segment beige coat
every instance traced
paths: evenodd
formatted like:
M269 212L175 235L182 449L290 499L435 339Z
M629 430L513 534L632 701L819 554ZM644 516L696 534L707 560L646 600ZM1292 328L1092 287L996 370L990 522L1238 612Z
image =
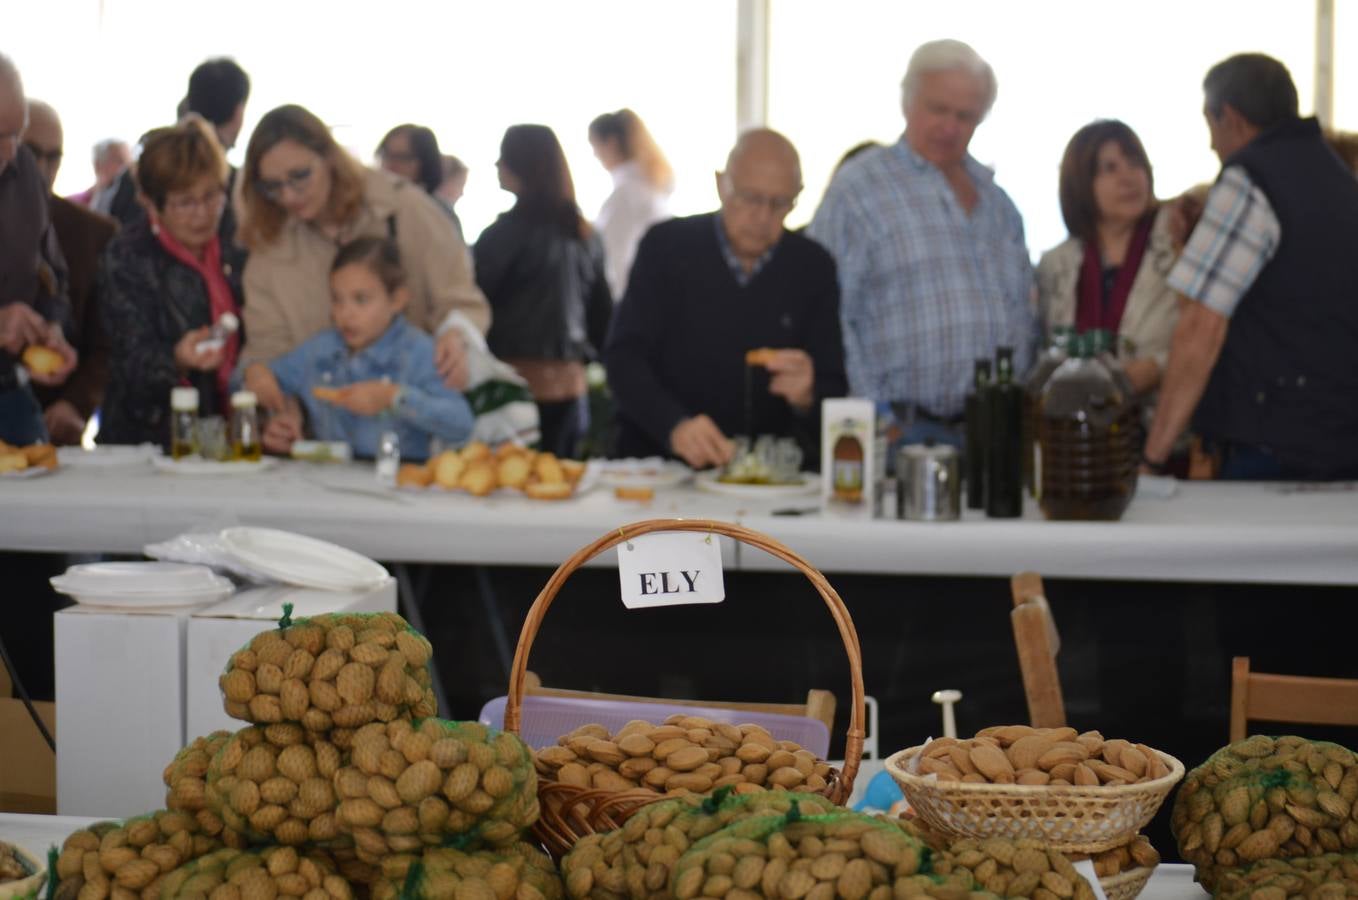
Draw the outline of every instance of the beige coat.
M388 235L388 218L394 215L397 242L410 289L410 301L406 313L411 323L433 334L450 311L459 310L484 333L490 323L490 308L473 277L470 253L449 218L421 188L388 173L365 169L365 197L350 237ZM287 352L330 325L329 270L337 250L336 243L311 226L290 218L272 245L251 252L243 273L245 342L240 365L271 360Z
M1126 304L1119 328L1119 346L1130 346L1132 358L1153 358L1164 371L1167 361L1172 334L1178 317L1177 295L1165 282L1177 257L1168 230L1168 205L1162 206L1153 223L1148 243ZM1074 325L1079 280L1084 254L1083 242L1073 237L1043 254L1037 268L1039 316L1047 335L1054 326Z

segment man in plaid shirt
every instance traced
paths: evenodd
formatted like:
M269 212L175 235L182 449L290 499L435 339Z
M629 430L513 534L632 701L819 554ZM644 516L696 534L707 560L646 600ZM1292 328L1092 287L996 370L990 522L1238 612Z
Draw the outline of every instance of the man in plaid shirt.
M1146 468L1161 469L1176 439L1190 423L1219 456L1224 478L1325 480L1358 477L1358 180L1325 143L1315 118L1299 119L1297 92L1284 65L1262 54L1240 54L1215 65L1204 79L1205 115L1213 146L1224 167L1167 282L1185 298L1173 339L1160 401L1145 449Z
M905 414L905 442L931 437L955 443L975 358L991 358L999 345L1014 347L1016 371L1023 373L1032 361L1038 330L1032 310L1033 275L1019 212L989 171L968 153L970 138L995 101L996 83L992 69L970 46L951 39L924 44L913 53L901 88L906 130L896 145L865 151L846 163L834 178L807 232L835 255L841 290L841 317L851 391Z

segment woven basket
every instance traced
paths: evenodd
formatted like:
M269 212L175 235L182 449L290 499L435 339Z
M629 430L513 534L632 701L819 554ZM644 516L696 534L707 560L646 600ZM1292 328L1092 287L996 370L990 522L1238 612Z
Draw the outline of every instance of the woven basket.
M1098 879L1108 900L1134 900L1143 890L1154 872L1155 866L1148 866L1129 869L1112 876Z
M848 656L851 682L851 701L843 770L831 770L827 786L820 793L840 805L850 796L861 758L864 736L864 693L861 651L855 627L844 603L822 574L788 547L763 534L738 525L716 521L661 519L635 523L612 531L580 550L560 565L539 594L528 613L520 635L510 675L504 719L505 731L519 733L529 654L548 610L569 575L602 553L637 536L658 532L694 532L721 535L764 551L790 564L808 579L829 608ZM540 776L539 780L540 818L532 831L558 859L586 835L613 830L621 826L636 810L665 796L646 790L619 792L585 789Z
M1129 842L1153 817L1171 789L1184 776L1184 765L1172 756L1156 751L1171 772L1150 782L1108 787L1030 785L947 782L907 772L906 763L923 748L914 747L894 753L885 764L919 817L946 836L983 838L994 837L1039 839L1063 853L1097 853Z
M42 861L16 845L12 845L16 855L32 874L17 880L0 883L0 900L32 900L43 895L43 888L48 874Z

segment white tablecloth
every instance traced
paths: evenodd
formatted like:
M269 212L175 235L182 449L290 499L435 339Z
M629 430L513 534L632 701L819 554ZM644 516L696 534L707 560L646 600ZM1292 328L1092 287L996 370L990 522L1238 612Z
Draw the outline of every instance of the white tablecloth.
M539 502L511 495L474 498L460 493L375 491L370 466L324 467L287 463L253 476L207 478L159 474L148 466L62 469L47 477L0 481L0 550L138 553L142 546L196 526L246 524L288 529L336 542L380 560L553 566L602 534L630 521L660 517L712 518L739 522L784 541L824 572L1006 576L1028 568L1052 577L1281 583L1358 584L1358 492L1348 490L1298 491L1276 484L1185 483L1172 499L1138 498L1118 523L1045 522L1032 502L1022 520L989 520L973 514L956 523L849 521L818 515L774 516L774 510L815 506L815 496L755 502L702 493L691 487L658 491L650 503L619 501L605 488L562 503ZM783 565L758 551L727 548L729 567L762 570Z
M23 847L41 859L45 859L48 846L59 845L69 833L96 820L81 817L26 815L0 813L0 839ZM1164 864L1158 867L1144 891L1140 894L1138 900L1202 900L1208 896L1192 879L1192 866Z

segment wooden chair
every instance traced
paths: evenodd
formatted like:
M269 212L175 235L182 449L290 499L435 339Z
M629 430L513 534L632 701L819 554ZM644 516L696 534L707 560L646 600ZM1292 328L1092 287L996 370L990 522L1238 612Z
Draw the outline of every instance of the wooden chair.
M835 696L832 692L818 689L810 689L805 704L713 701L691 701L557 689L543 686L540 677L530 670L525 674L525 695L531 695L660 704L687 703L707 707L809 717L823 722L830 733L834 733Z
M1011 611L1011 620L1030 718L1032 727L1062 727L1067 724L1062 692L1055 658L1059 650L1059 636L1048 604L1040 574L1021 571L1010 580L1014 607Z
M1267 674L1251 671L1249 657L1234 657L1233 661L1230 714L1230 741L1234 742L1246 738L1248 721L1255 720L1300 724L1358 726L1358 679L1348 679Z

